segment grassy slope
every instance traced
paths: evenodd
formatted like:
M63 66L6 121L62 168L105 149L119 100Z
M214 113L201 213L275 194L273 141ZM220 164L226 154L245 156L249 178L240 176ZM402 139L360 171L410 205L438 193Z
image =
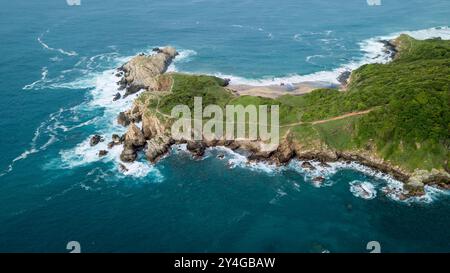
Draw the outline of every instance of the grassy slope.
M178 104L186 104L193 108L193 96L203 96L203 105L216 104L223 106L227 104L257 105L266 104L280 104L280 125L287 125L301 121L310 122L337 116L350 112L373 109L369 114L315 125L309 124L298 125L281 129L281 134L289 130L302 144L315 143L319 140L330 148L342 151L365 148L369 142L375 144L378 155L409 170L420 169L442 168L448 162L449 154L450 106L450 41L432 40L419 41L403 34L395 41L401 51L395 60L388 64L375 64L365 65L353 72L350 83L346 92L329 89L320 89L302 96L286 95L276 99L246 96L236 97L223 87L224 81L215 77L178 74L170 74L174 81L172 92L165 96L161 96L159 108L162 112L169 114L172 107ZM155 108L155 100L151 100L148 108Z

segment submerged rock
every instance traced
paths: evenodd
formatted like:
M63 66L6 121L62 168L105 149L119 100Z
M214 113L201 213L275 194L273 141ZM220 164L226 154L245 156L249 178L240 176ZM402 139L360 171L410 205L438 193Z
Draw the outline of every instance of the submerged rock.
M112 149L115 145L116 144L112 141L107 144L108 149Z
M302 168L312 170L316 170L316 169L310 162L306 161L302 163L301 166Z
M325 181L325 178L321 176L317 177L316 176L313 180L313 182L321 184L322 183Z
M119 170L122 172L128 172L129 170L124 164L120 163L119 166Z

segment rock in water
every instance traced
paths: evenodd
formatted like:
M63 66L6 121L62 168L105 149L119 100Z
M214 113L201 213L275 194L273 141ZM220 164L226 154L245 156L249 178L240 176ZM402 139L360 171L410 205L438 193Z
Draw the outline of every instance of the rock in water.
M141 149L146 143L146 141L140 129L133 123L129 126L129 127L124 139L124 148L120 156L121 160L125 162L132 162L136 160L137 156L137 150Z
M115 144L120 144L122 142L121 137L117 134L113 134L112 137L112 142Z
M98 144L98 143L103 141L103 138L99 135L95 135L91 137L90 142L90 146L94 146Z
M305 169L314 170L316 169L310 162L306 161L302 163L301 166L301 167Z
M119 166L119 170L122 172L126 172L130 170L124 165L125 164L120 163Z
M132 162L136 160L137 156L136 148L131 145L125 145L123 150L120 156L120 159L124 162Z
M121 94L118 92L114 95L113 100L114 101L116 101L120 99L121 98Z
M126 92L124 96L125 97L138 91L141 89L152 90L156 90L158 86L157 76L158 76L165 72L172 61L178 54L174 47L166 47L156 49L157 54L146 56L148 55L139 55L134 57L120 68L118 68L124 72L124 77L119 83L120 86L126 85Z
M320 167L326 168L330 168L331 167L328 163L321 161L319 164Z
M108 153L108 151L104 150L100 150L98 154L100 158L101 157L106 156Z

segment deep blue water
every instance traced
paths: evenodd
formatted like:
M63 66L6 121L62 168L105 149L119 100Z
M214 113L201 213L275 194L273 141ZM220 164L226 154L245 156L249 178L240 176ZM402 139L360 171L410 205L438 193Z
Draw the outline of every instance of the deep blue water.
M97 148L86 145L90 135L100 133L109 138L111 133L124 131L113 122L119 110L126 108L132 98L112 104L111 99L116 87L112 70L134 54L162 45L175 45L182 54L171 69L231 76L234 82L259 84L273 81L318 80L334 81L339 70L381 59L377 37L408 31L419 38L439 36L450 39L450 2L445 0L382 0L382 6L368 6L365 0L309 0L265 1L222 0L118 1L82 0L80 7L68 6L65 0L25 1L3 1L0 11L0 133L1 137L0 178L0 251L65 252L67 241L78 240L85 252L184 251L191 252L243 251L316 252L326 249L332 252L366 252L367 241L379 241L384 252L450 252L450 197L444 193L430 192L427 201L404 203L393 200L382 193L382 188L393 183L364 169L345 166L327 172L327 186L318 188L311 183L312 176L297 167L297 161L279 171L263 166L248 167L243 162L230 170L228 162L240 161L238 155L228 154L224 161L214 157L221 151L208 151L209 156L199 162L183 152L175 152L155 166L149 166L144 160L129 166L130 172L122 175L117 169L119 148L100 161L96 155ZM372 183L377 193L375 199L365 200L352 194L349 184L355 181Z

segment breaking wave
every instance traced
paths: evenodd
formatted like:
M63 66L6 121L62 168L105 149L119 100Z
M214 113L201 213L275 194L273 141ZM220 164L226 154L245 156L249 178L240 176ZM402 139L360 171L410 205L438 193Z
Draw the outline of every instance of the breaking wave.
M390 55L384 49L384 44L379 41L392 39L399 36L401 34L407 34L417 39L426 39L439 37L443 39L450 39L450 27L434 27L434 28L412 31L403 31L384 36L378 36L367 39L359 43L360 50L363 54L362 58L355 59L335 69L331 70L319 71L311 74L303 75L295 74L278 77L269 76L256 79L251 79L242 77L235 75L230 75L219 73L211 73L217 76L231 79L231 84L243 84L256 86L277 85L281 83L321 82L327 82L331 84L339 84L337 79L342 72L354 70L365 64L378 63L387 63L390 59ZM292 38L297 41L302 41L308 37L308 35L320 34L326 36L330 35L333 31L328 31L321 33L296 34ZM319 55L316 55L307 57L306 61L310 63L313 58L319 57ZM329 41L329 39L322 39L326 42L325 40Z

